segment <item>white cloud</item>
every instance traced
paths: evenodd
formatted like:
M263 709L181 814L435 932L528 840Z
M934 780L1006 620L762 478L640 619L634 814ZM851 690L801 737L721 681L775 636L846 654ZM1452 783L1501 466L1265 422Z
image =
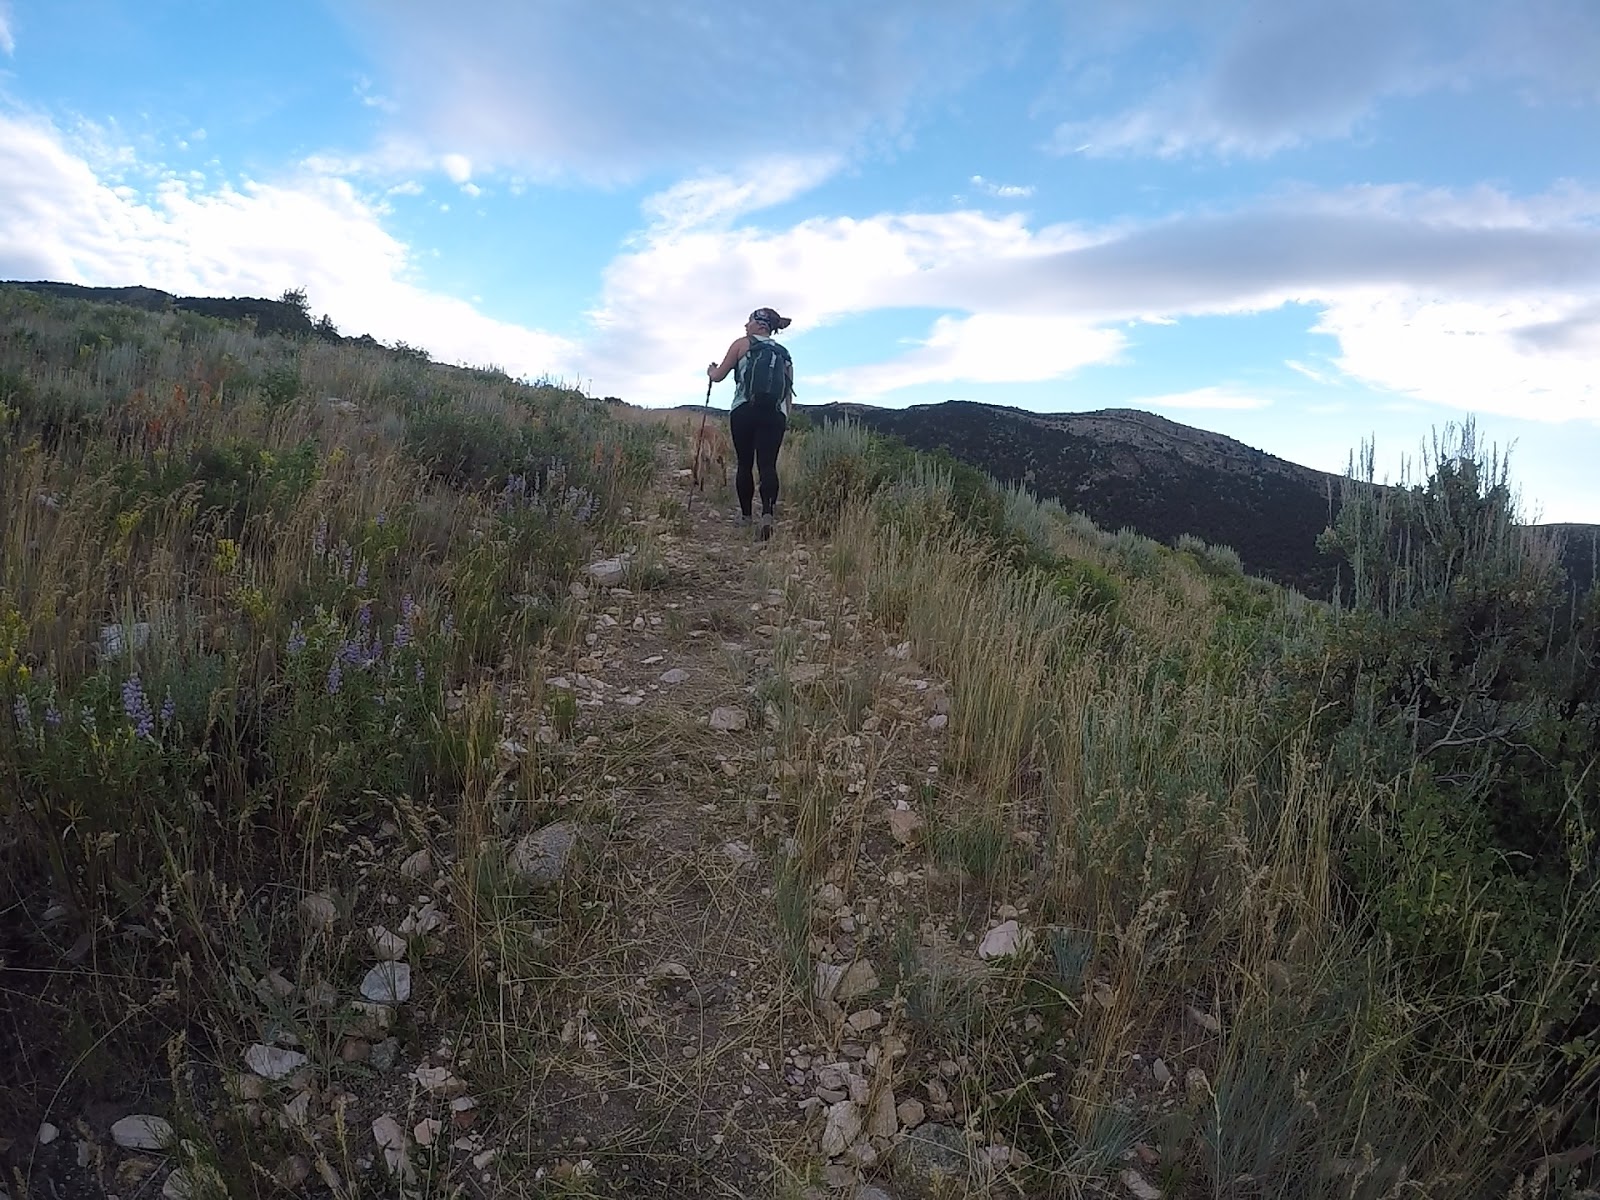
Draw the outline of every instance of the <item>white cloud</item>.
M1197 62L1131 108L1067 121L1056 130L1055 145L1061 152L1099 154L1133 152L1172 156L1202 149L1243 156L1262 155L1317 139L1344 137L1360 131L1380 102L1437 90L1510 83L1527 99L1600 99L1600 11L1588 0L1417 0L1403 5L1374 0L1326 0L1313 4L1285 4L1270 0L1218 0L1212 4L1186 9L1152 3L1120 14L1112 30L1090 28L1100 36L1069 38L1069 53L1100 57L1091 69L1109 76L1121 74L1160 39L1178 36L1198 48Z
M1012 199L1026 198L1032 196L1035 190L1034 186L996 184L980 175L973 175L970 179L971 184L982 193L999 198Z
M1329 304L1316 329L1337 338L1342 349L1337 361L1342 370L1373 385L1432 403L1482 413L1547 420L1600 421L1600 388L1593 371L1594 355L1600 347L1600 319L1593 302L1574 296L1509 296L1495 303L1411 294L1389 289L1346 296ZM1528 340L1527 331L1553 327L1572 329L1571 339L1551 344Z
M448 153L441 157L440 164L450 180L457 184L465 184L472 178L472 162L467 156L457 153Z
M276 183L249 182L205 191L171 178L145 196L128 187L108 187L52 126L0 114L0 277L55 280L104 285L144 284L178 293L208 295L276 295L290 287L305 287L315 311L326 311L342 329L423 346L442 359L479 364L494 363L518 374L567 373L575 356L574 347L562 338L490 318L459 299L428 292L411 281L409 250L382 228L378 211L346 182L315 174Z
M936 319L930 336L913 351L887 361L819 377L815 382L845 400L867 402L908 387L932 383L1022 383L1062 378L1087 365L1117 361L1128 339L1120 332L1058 317L1027 317L981 314L965 318L945 316Z
M1290 359L1285 361L1285 366L1318 384L1328 385L1336 382L1325 373L1297 360Z
M432 145L469 154L482 164L513 165L538 173L574 173L599 180L631 179L655 167L721 169L784 146L797 155L829 154L897 135L916 96L956 89L1001 52L994 35L1022 4L1003 0L820 0L780 14L760 5L668 4L637 0L616 3L508 4L500 0L339 0L349 31L386 67L385 90L400 118Z
M1268 407L1273 403L1271 399L1238 391L1226 387L1209 386L1187 391L1140 397L1129 402L1129 407L1139 408L1215 410L1254 410Z
M809 158L762 158L745 165L738 174L721 173L687 179L647 198L642 204L656 234L668 234L698 227L727 223L740 216L785 202L822 183L840 167L840 160L832 155Z
M11 26L12 21L9 0L0 0L0 51L9 56L14 55L16 47L16 42Z

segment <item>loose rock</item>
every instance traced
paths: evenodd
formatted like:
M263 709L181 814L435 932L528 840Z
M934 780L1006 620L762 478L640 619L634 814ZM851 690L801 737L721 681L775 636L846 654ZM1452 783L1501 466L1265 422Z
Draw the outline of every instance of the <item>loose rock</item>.
M244 1054L245 1063L257 1076L274 1081L284 1079L308 1063L307 1056L301 1052L258 1043L249 1047Z
M517 844L510 857L510 865L523 880L540 886L548 886L565 875L580 840L580 830L572 822L555 822L523 837Z
M137 1114L124 1117L112 1125L110 1133L115 1143L124 1149L163 1151L171 1145L174 1139L173 1127L164 1119L153 1115Z
M586 572L591 581L602 587L613 587L621 585L626 579L628 561L626 556L619 556L593 562L586 568Z
M661 674L659 678L661 683L669 685L675 685L685 682L689 677L689 672L683 668L672 668Z
M422 848L414 852L403 861L399 869L401 874L409 878L420 879L425 877L432 873L433 865L431 854L427 848Z
M892 1158L897 1182L903 1181L914 1194L935 1193L937 1188L965 1180L969 1173L969 1155L966 1140L959 1131L947 1125L925 1124L910 1132L895 1149Z
M853 1101L844 1100L830 1105L821 1144L823 1154L828 1157L835 1157L844 1153L861 1135L863 1128L863 1118L860 1108Z
M55 1141L59 1135L59 1128L48 1122L42 1122L38 1130L37 1140L40 1145L49 1145Z
M314 929L332 929L336 919L337 909L331 898L322 894L306 895L300 902L299 909L306 924Z
M372 967L361 982L361 994L370 1002L388 1005L403 1003L410 998L412 981L410 965L400 962L384 962Z
M1162 1200L1163 1194L1160 1188L1150 1183L1136 1169L1128 1168L1121 1173L1121 1180L1130 1193L1138 1200Z
M748 726L748 717L744 710L730 707L717 707L710 713L709 722L712 729L724 732L740 732Z
M978 952L979 958L987 960L1011 956L1032 945L1031 933L1021 930L1016 920L1008 920L992 929L986 934L979 947Z
M897 1107L896 1112L900 1124L904 1127L910 1129L922 1124L925 1118L925 1109L922 1103L914 1098L908 1098L900 1103Z
M393 962L404 958L407 951L407 944L405 939L382 926L374 926L368 929L369 941L375 954L380 960Z

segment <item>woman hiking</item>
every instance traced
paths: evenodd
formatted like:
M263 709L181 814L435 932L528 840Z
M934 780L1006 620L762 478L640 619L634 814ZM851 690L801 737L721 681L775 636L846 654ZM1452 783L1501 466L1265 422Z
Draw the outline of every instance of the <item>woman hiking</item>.
M730 431L737 458L736 489L745 526L751 523L755 484L752 467L759 468L762 509L759 531L761 541L772 537L774 509L779 489L777 462L793 397L793 366L788 350L774 340L772 334L789 326L792 322L767 306L752 311L745 325L745 335L732 343L721 363L711 363L706 371L712 384L722 381L732 371L737 385L730 411Z

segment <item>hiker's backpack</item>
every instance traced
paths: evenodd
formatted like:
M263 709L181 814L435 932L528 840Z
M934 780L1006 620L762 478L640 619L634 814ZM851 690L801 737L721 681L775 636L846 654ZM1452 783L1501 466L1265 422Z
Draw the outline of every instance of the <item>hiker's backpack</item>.
M782 405L788 393L791 356L785 347L775 341L751 338L746 360L743 384L747 400L764 408L776 409Z

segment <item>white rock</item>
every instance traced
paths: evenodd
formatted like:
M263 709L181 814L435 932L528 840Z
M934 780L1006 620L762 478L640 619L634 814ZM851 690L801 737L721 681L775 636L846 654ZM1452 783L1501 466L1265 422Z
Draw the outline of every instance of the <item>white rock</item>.
M683 668L672 668L661 674L659 678L663 684L674 685L685 682L689 677L689 672Z
M724 845L723 850L725 855L740 869L756 866L759 860L756 852L746 843L738 841L730 841Z
M417 1144L425 1148L431 1147L436 1139L442 1123L436 1118L427 1118L417 1123L413 1131L413 1136Z
M921 1124L925 1118L925 1107L920 1101L914 1098L907 1098L897 1106L896 1113L900 1124L907 1128L913 1128Z
M191 1167L180 1167L173 1170L164 1182L161 1194L164 1200L215 1200L225 1195L225 1185L220 1175L214 1168L204 1164L198 1164Z
M331 929L335 922L337 914L336 906L330 897L319 893L306 896L300 902L299 908L305 922L314 929Z
M510 856L510 865L516 873L526 881L539 885L548 885L557 881L565 872L580 841L579 829L572 822L555 822L526 835L518 841Z
M406 940L382 926L374 926L368 929L369 941L375 954L380 960L392 962L401 960L406 956L407 946Z
M48 1145L54 1142L59 1135L59 1128L48 1122L42 1122L36 1135L39 1145Z
M892 1138L898 1131L898 1114L894 1095L891 1089L886 1086L880 1092L871 1106L869 1119L867 1125L867 1132L874 1138Z
M400 865L400 873L408 878L421 879L432 873L433 867L431 855L427 848L422 848L409 855Z
M1016 920L1009 920L993 928L985 935L978 949L979 957L986 960L1010 956L1032 945L1032 934L1021 930Z
M409 999L411 992L411 967L404 962L383 962L371 968L364 978L360 987L361 993L365 999L374 1003L389 1005L403 1003Z
M412 1073L412 1077L426 1092L446 1096L461 1095L466 1089L465 1082L456 1077L450 1069L443 1067L434 1067L420 1066Z
M829 1107L821 1144L823 1154L828 1157L835 1157L844 1153L861 1135L864 1123L860 1107L850 1100L844 1100L833 1104Z
M169 1147L174 1139L174 1132L169 1122L157 1116L141 1114L125 1116L111 1126L111 1136L117 1145L126 1149L161 1151Z
M748 726L748 716L744 710L730 707L717 707L710 713L709 722L712 729L724 732L740 732Z
M938 713L927 718L927 724L930 729L937 730L945 728L948 723L948 718L946 714Z
M1157 1058L1152 1066L1152 1075L1157 1085L1164 1088L1173 1080L1170 1070L1162 1058Z
M818 999L832 999L844 1002L869 993L879 987L879 980L871 962L867 960L861 960L846 966L837 966L819 963L816 970L815 993Z
M627 572L627 556L618 556L612 558L600 560L591 564L585 569L591 581L601 587L612 587L621 585L625 580Z
M1221 1023L1216 1017L1191 1005L1188 1009L1188 1014L1192 1021L1207 1031L1215 1034L1221 1032Z
M1120 1177L1124 1185L1137 1200L1162 1200L1163 1194L1160 1188L1150 1183L1136 1170L1131 1167L1122 1172Z
M282 1080L307 1064L307 1056L301 1052L258 1043L249 1047L244 1054L245 1063L256 1075L269 1080Z
M404 1131L394 1118L386 1114L374 1120L372 1126L374 1140L382 1151L390 1174L407 1181L413 1179L413 1173L409 1160L407 1139Z

